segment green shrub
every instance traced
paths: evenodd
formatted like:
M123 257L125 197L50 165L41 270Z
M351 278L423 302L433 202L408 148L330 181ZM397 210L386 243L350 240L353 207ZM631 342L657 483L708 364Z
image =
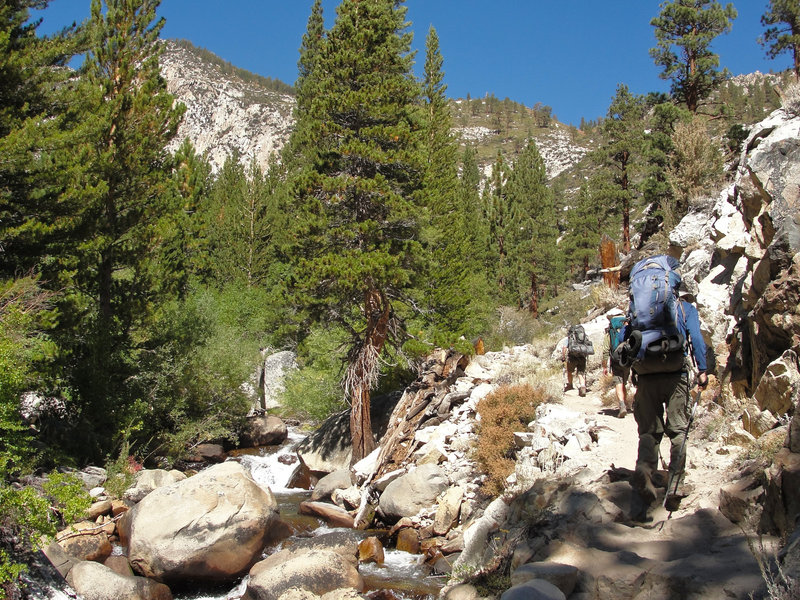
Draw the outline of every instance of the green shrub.
M314 329L298 348L298 370L290 373L285 382L285 390L281 399L282 411L285 415L319 422L336 412L346 408L343 391L340 383L341 379L345 349L348 338L343 330L335 328Z
M543 387L535 387L530 384L516 384L501 387L485 397L478 404L477 409L480 419L477 429L477 445L475 458L488 477L484 485L485 491L493 495L501 494L504 489L506 479L514 470L515 465L514 454L514 432L525 431L529 422L535 418L537 408L540 404L555 400Z
M80 479L75 474L53 473L43 482L41 491L32 486L18 487L0 483L0 585L0 590L16 580L25 567L19 560L27 552L39 550L42 536L54 536L57 531L81 518L91 502L89 495L85 490Z

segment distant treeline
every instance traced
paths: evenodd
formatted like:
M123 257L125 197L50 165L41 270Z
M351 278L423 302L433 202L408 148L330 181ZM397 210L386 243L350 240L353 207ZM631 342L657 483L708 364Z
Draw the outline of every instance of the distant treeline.
M205 48L195 46L190 41L182 39L178 39L173 41L179 46L191 52L205 61L215 65L220 68L223 73L227 75L233 75L249 83L255 83L264 87L269 90L281 93L294 94L294 88L278 79L274 79L270 77L265 77L235 66L229 62L221 58Z

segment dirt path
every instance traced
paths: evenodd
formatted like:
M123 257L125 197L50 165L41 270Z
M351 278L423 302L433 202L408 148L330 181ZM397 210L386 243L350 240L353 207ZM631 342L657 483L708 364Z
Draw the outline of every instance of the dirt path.
M633 471L635 467L638 445L637 425L632 412L619 419L616 407L603 406L598 383L595 382L584 397L580 397L576 389L564 393L562 403L566 408L583 414L598 424L598 443L593 447L588 467L598 477L614 467ZM701 439L703 435L697 417L690 432L687 449L687 467L686 482L693 488L691 493L672 514L672 518L692 513L705 508L718 509L720 488L730 482L738 450ZM658 505L652 512L653 520L665 519L670 515ZM669 462L669 440L665 437L661 444L661 455ZM659 500L664 500L660 494Z

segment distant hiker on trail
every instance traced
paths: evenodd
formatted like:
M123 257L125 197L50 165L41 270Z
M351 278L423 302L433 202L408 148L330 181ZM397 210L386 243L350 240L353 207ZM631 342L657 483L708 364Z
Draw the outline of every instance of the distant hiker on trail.
M584 328L580 325L574 325L569 327L565 343L560 342L561 348L561 360L565 363L566 381L564 392L573 389L573 372L577 381L580 397L586 396L586 371L587 357L594 353L593 345L586 335Z
M618 417L623 419L632 408L633 399L628 397L627 386L630 374L630 366L621 364L615 356L614 352L621 341L625 326L630 322L624 315L608 315L609 326L603 339L602 353L603 357L603 374L608 376L609 370L612 375L619 407Z
M634 520L647 520L647 510L657 496L653 479L658 463L660 443L665 432L671 441L669 470L664 505L670 511L675 510L686 493L683 480L686 457L686 440L693 415L694 403L689 395L695 368L697 372L697 386L702 389L707 385L705 346L696 308L688 302L679 300L678 296L681 280L678 261L671 257L657 256L637 262L631 271L629 316L630 320L623 335L625 343L620 345L616 352L622 364L631 364L636 379L637 389L635 396L634 413L638 428L639 439L638 454L632 484L642 502L642 506L633 509Z

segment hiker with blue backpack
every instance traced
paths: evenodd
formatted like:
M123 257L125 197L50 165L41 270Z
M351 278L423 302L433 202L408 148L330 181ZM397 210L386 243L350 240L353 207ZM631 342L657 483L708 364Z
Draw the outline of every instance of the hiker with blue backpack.
M672 257L660 255L639 261L634 265L630 278L629 323L624 330L623 340L615 352L620 363L631 366L637 387L635 396L634 413L639 435L638 453L632 484L642 502L632 515L635 520L646 520L648 509L657 496L654 478L658 464L660 442L666 433L671 443L669 469L666 483L658 481L660 487L666 487L664 505L670 511L675 510L686 493L684 482L686 455L686 442L699 390L707 385L706 347L701 333L697 309L690 303L678 297L681 280L678 261ZM697 391L693 401L690 392L695 386L695 372Z
M616 395L619 405L618 418L624 418L632 409L632 397L630 400L627 393L627 386L630 375L630 366L621 364L613 352L621 342L625 327L628 323L627 317L623 315L608 315L609 325L603 340L603 374L608 375L609 371L612 376Z

